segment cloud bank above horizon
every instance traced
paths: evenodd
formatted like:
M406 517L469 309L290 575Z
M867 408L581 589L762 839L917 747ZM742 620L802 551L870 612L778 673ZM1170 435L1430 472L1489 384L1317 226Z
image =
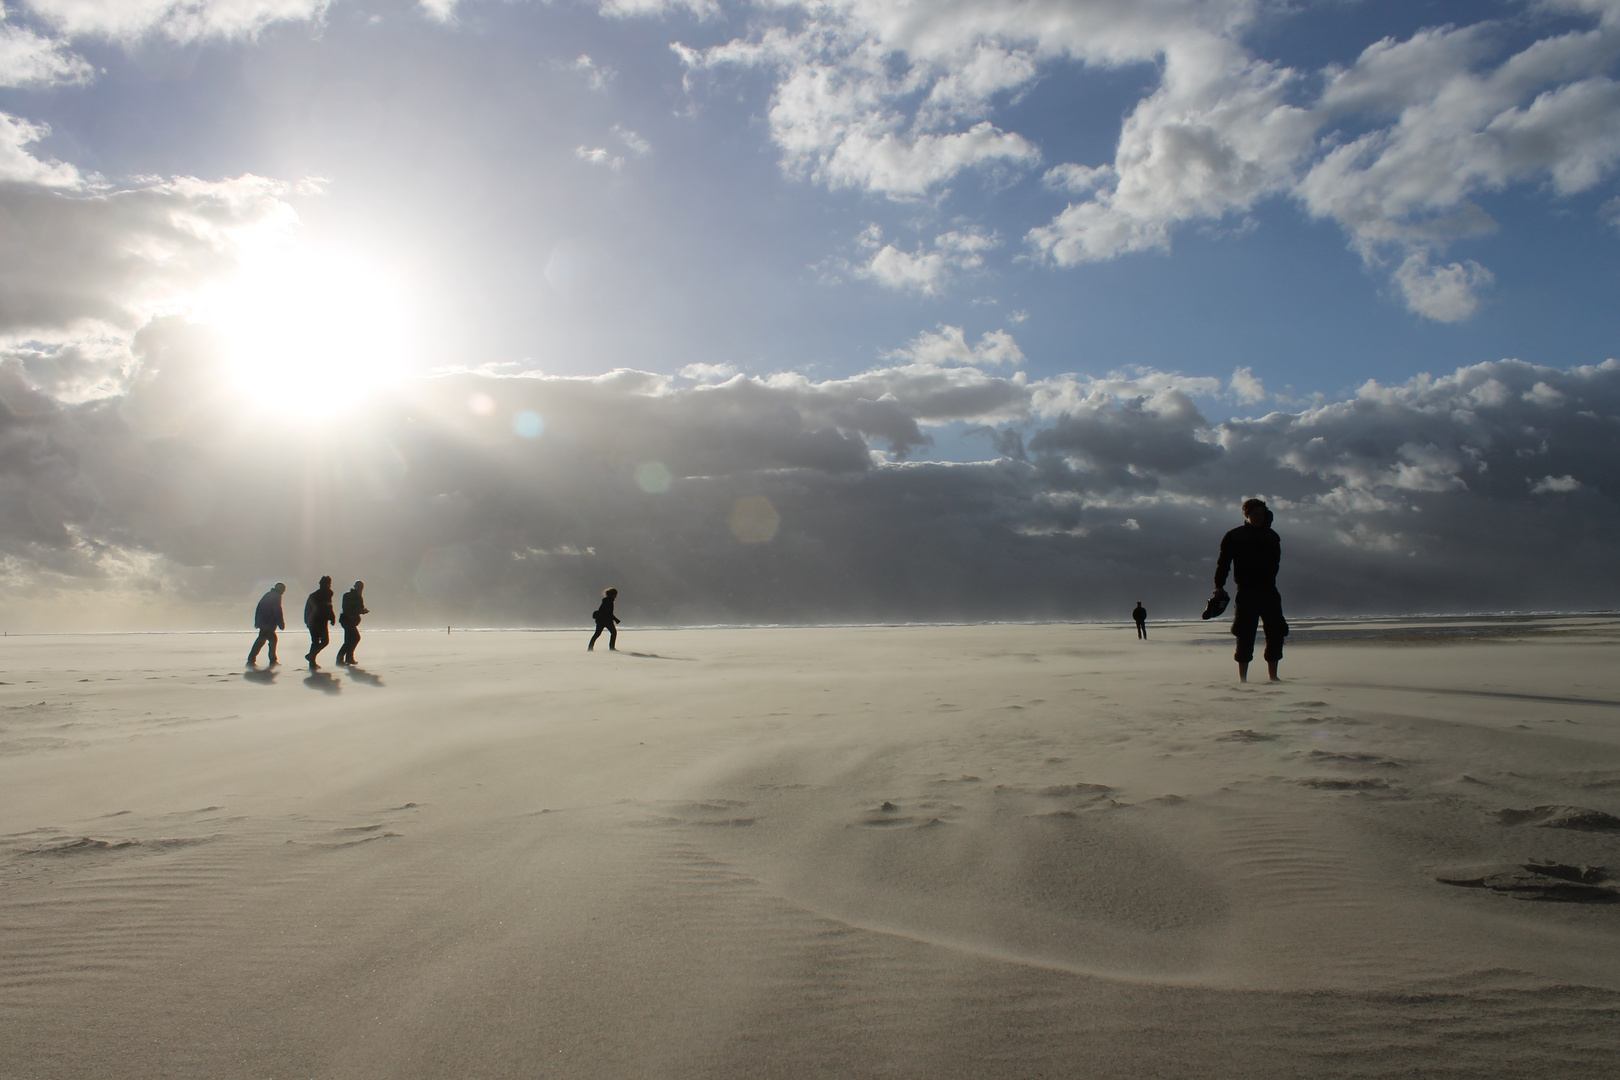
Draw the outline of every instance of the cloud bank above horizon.
M923 358L819 382L794 373L699 380L622 369L595 378L465 373L406 381L332 431L308 430L290 453L265 453L281 423L241 413L221 378L208 332L172 318L147 326L136 339L141 370L124 393L70 405L23 386L14 360L4 368L0 556L13 611L48 626L140 612L205 624L271 581L364 577L383 624L544 625L576 623L582 599L614 583L644 623L1115 617L1140 598L1159 616L1192 614L1208 590L1216 544L1246 495L1269 498L1285 541L1285 593L1296 614L1606 607L1620 599L1608 585L1620 476L1620 361L1563 371L1506 360L1247 418L1209 419L1205 409L1241 398L1246 385L1150 371L1037 379ZM945 425L969 425L996 456L979 462L906 461ZM949 327L911 346L923 355L956 338Z

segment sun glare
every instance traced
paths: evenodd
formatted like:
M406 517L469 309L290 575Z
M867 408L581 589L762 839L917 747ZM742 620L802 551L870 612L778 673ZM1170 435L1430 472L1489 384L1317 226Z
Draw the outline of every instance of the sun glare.
M231 377L244 402L293 424L327 420L364 402L409 371L407 310L400 287L391 274L364 260L345 253L304 249L279 252L256 261L204 304L203 320L219 328Z

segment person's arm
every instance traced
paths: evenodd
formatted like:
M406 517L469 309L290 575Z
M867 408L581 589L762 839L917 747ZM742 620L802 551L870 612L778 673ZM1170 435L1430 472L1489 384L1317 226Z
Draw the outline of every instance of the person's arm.
M1233 555L1229 547L1228 541L1230 534L1222 539L1214 580L1217 589L1223 589L1231 567Z

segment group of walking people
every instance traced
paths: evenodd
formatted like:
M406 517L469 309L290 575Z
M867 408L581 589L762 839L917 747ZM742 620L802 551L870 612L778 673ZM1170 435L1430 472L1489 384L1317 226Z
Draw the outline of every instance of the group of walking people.
M1262 499L1252 498L1241 504L1246 523L1227 532L1221 541L1215 576L1215 589L1202 618L1215 618L1225 611L1229 598L1224 586L1230 574L1238 592L1231 632L1237 639L1235 654L1240 681L1246 681L1258 631L1263 626L1266 642L1263 655L1271 682L1278 681L1278 667L1288 629L1275 581L1280 567L1280 537L1271 527L1274 516ZM364 583L359 581L342 597L341 612L334 612L332 578L325 575L306 601L303 617L312 642L305 658L312 670L318 668L317 656L330 642L328 627L334 624L344 627L344 640L336 656L336 664L354 666L361 616L368 613L363 596ZM259 633L247 660L249 668L255 666L262 647L269 644L269 665L276 666L277 631L286 628L281 604L286 585L278 582L260 599L254 620ZM586 648L591 651L604 631L609 635L608 649L616 651L618 617L613 613L618 589L608 588L592 616L595 628ZM1139 600L1131 613L1139 639L1146 640L1146 611Z
M357 581L342 597L340 611L335 609L331 576L323 575L316 590L307 597L304 612L304 621L310 637L310 648L305 658L311 671L320 668L316 657L330 642L329 626L340 625L344 628L344 639L336 655L336 664L352 666L356 665L355 650L361 639L359 628L362 616L369 613L363 600L364 581ZM255 614L255 624L258 634L247 660L247 667L255 667L260 650L268 644L268 666L277 666L277 631L285 629L282 597L286 590L286 584L278 582L259 600Z

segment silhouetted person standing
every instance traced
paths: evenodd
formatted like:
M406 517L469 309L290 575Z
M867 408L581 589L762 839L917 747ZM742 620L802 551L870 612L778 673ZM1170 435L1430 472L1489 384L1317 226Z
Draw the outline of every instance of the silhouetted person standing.
M1280 537L1270 528L1274 516L1261 499L1250 499L1241 504L1246 523L1230 531L1222 538L1215 576L1217 591L1222 592L1230 568L1237 588L1234 617L1231 630L1237 639L1235 655L1241 681L1246 681L1258 626L1263 624L1266 640L1265 655L1270 681L1278 681L1277 666L1283 654L1283 643L1288 631L1276 582L1280 561Z
M328 575L320 577L319 588L308 596L304 612L304 619L311 641L310 649L305 658L312 670L318 668L317 656L330 642L328 627L336 623L333 600L332 578Z
M1147 637L1145 626L1147 611L1138 600L1132 612L1132 617L1135 623L1139 640L1145 640Z
M286 589L285 584L278 582L262 596L256 608L254 625L260 631L247 660L247 666L256 666L257 657L264 644L269 646L269 665L274 666L279 664L277 657L277 630L285 628L282 604L282 595Z
M361 638L358 628L362 615L369 613L369 609L365 607L363 596L364 582L356 581L353 588L343 595L338 623L344 628L344 639L336 657L336 664L352 665L356 663L354 652Z
M619 591L615 588L609 588L604 591L602 602L592 616L595 621L595 630L587 646L589 652L593 650L596 642L605 629L609 634L609 649L616 652L616 624L621 621L614 615L614 604Z

